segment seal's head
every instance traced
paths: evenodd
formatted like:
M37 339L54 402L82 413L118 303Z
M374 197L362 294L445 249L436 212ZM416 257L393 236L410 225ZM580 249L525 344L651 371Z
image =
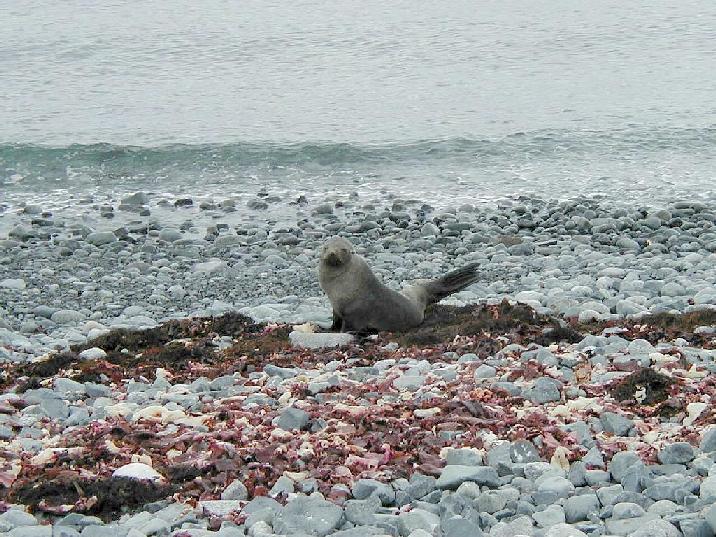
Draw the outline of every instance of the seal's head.
M351 259L353 248L349 241L340 237L334 237L330 239L321 247L320 258L322 264L332 267L339 267L347 264Z

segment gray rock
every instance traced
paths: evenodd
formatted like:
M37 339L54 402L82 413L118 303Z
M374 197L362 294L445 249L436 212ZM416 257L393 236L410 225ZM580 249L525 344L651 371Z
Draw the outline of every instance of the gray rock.
M43 399L40 403L40 407L46 416L53 419L65 419L70 415L69 407L65 401L61 399Z
M26 287L26 283L24 279L4 279L0 281L0 288L15 290L24 290Z
M708 453L716 451L716 426L711 426L703 433L700 445L701 452Z
M587 534L576 528L567 524L558 524L548 529L544 536L545 537L588 537Z
M85 320L85 315L77 311L69 309L62 309L54 312L51 317L52 321L59 324L76 323Z
M716 502L716 474L710 476L705 478L701 483L700 488L700 496L702 500L707 500Z
M238 479L236 479L225 488L220 497L223 500L246 500L248 496L248 491L244 484Z
M646 488L652 485L653 480L653 476L649 468L640 461L628 467L624 472L620 480L626 492L627 491L640 493Z
M454 490L464 482L474 482L480 485L496 488L500 483L497 471L493 468L489 466L475 466L453 465L446 465L443 469L441 474L436 483L436 488Z
M374 526L368 526L365 525L335 532L330 534L330 537L374 537L372 536L381 537L385 535L385 529Z
M448 448L446 454L446 465L482 466L483 462L481 453L477 450L472 448Z
M401 535L406 537L416 530L423 530L432 535L433 530L440 525L440 516L424 509L415 508L410 511L399 513L398 522Z
M536 379L530 388L525 391L524 396L535 404L542 404L550 402L559 401L561 398L560 388L561 386L559 382L549 377L541 377Z
M604 468L605 466L604 460L600 450L597 446L593 446L588 452L582 459L582 461L587 467L594 468Z
M280 495L287 495L293 493L295 489L295 484L293 480L286 476L280 476L277 480L269 492L269 497L277 497Z
M521 440L510 443L510 455L512 462L523 464L521 463L537 462L541 460L539 453L533 443L527 440Z
M382 501L375 495L362 500L349 500L344 503L345 518L350 522L357 525L366 525L373 524L375 520L375 514L382 506Z
M512 462L511 455L511 442L503 442L496 445L487 452L487 461L490 466L496 467L500 464L509 464Z
M683 519L679 521L679 527L684 537L714 537L714 532L706 520L698 518L689 518L687 519Z
M605 523L606 529L609 534L620 536L628 536L646 526L646 524L660 519L655 515L651 514L648 514L642 517L621 519L615 519L611 518L606 520Z
M6 532L11 530L12 528L26 526L34 526L38 525L38 521L33 515L17 509L12 509L0 514L0 532Z
M598 488L596 492L602 506L609 506L613 504L618 496L624 492L622 485L618 484L620 485L615 485Z
M80 537L80 532L73 527L69 526L65 526L55 525L52 529L52 537ZM111 535L111 532L106 532L110 535Z
M3 537L52 537L52 527L48 525L41 526L24 526L16 527L3 535Z
M634 421L619 414L611 412L603 412L600 418L604 431L619 436L627 436L629 432L634 426Z
M503 491L497 490L489 490L479 494L475 500L475 507L481 512L493 514L504 509L509 498Z
M295 377L299 372L299 370L294 368L284 368L276 366L272 364L267 364L264 368L265 373L270 376L277 376L283 379L287 379Z
M705 520L716 534L716 504L708 508L705 513Z
M551 505L542 511L538 511L532 514L532 517L540 528L548 528L556 525L565 523L565 511L561 505Z
M661 516L665 516L670 515L676 512L680 508L677 504L669 500L661 500L655 502L650 506L648 508L648 512Z
M680 531L672 524L665 520L659 519L645 521L639 528L630 533L629 537L681 537L682 535ZM640 520L638 519L629 519L632 520Z
M644 516L646 513L644 509L639 505L629 502L620 502L613 505L612 514L612 518L616 519L635 518Z
M566 499L564 505L565 520L569 523L573 523L586 520L590 520L590 515L598 514L600 509L600 503L596 494L583 494L578 496L574 496Z
M308 424L310 420L310 415L306 412L300 409L293 407L289 407L283 410L276 421L276 426L287 431L304 429Z
M642 461L636 453L628 451L623 451L615 454L609 464L608 468L612 476L617 482L621 482L622 477L631 466Z
M242 510L242 502L237 500L206 500L198 502L198 509L207 516L213 516L222 517L238 511Z
M443 537L482 537L485 535L480 528L474 522L457 515L443 520L440 527Z
M490 532L490 537L503 537L530 536L534 535L534 529L531 518L527 516L521 516L509 522L500 522L493 527Z
M389 484L383 483L374 479L360 479L354 483L352 490L353 497L358 500L362 500L374 496L378 498L382 504L387 506L393 504L395 500L395 491Z
M482 364L475 370L474 375L474 379L482 379L491 378L495 377L497 372L496 368L486 364Z
M393 380L393 386L397 389L403 391L415 391L422 387L426 380L425 376L421 375L415 375L405 374Z
M677 442L666 446L658 452L658 459L663 464L680 464L687 463L693 460L695 455L692 446L687 442Z
M436 477L414 473L410 478L409 484L405 492L414 500L422 498L435 490Z
M96 232L88 234L85 238L87 242L96 246L99 246L115 242L118 240L116 235L110 231L105 231L103 232Z
M341 508L334 504L316 497L297 497L274 515L273 524L273 530L279 534L294 535L300 533L322 537L330 534L339 527L343 518L343 512Z
M559 476L550 476L541 480L540 484L538 486L538 492L553 494L559 498L566 498L575 492L575 488L570 481L563 477Z

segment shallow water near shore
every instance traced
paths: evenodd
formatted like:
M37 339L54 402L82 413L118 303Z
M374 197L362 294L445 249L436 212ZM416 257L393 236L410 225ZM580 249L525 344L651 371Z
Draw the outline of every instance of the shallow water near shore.
M550 2L451 3L449 7L406 2L325 5L311 0L295 2L157 2L140 13L138 4L75 0L61 4L20 1L7 8L0 58L0 99L10 104L0 110L0 201L13 206L25 200L66 201L79 194L115 195L141 189L162 193L253 194L264 186L320 197L327 191L354 189L417 197L438 206L522 194L561 199L576 195L599 195L618 202L667 204L680 199L714 200L716 85L712 29L716 23L716 8L709 3L577 2L564 7Z

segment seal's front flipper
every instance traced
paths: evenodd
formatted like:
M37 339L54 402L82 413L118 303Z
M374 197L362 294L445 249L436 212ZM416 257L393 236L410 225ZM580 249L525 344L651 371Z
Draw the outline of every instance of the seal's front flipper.
M331 331L343 331L344 327L344 321L342 317L338 315L338 313L333 309L332 316L332 324L330 328Z

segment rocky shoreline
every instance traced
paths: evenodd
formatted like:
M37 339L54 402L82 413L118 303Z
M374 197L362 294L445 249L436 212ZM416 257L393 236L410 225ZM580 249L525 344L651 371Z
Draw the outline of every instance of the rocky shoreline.
M11 536L74 535L290 535L491 536L712 535L716 512L716 430L713 406L716 336L702 329L715 323L713 311L586 324L570 323L537 313L529 307L504 303L488 306L434 306L424 326L406 334L384 334L340 347L307 349L333 336L275 324L258 324L238 314L173 321L145 331L116 330L43 361L10 365L3 373L1 407L4 466L0 472L2 506L27 505L36 516L12 508L0 516L0 527Z
M83 199L68 212L34 205L7 207L0 215L0 511L0 536L41 537L53 535L182 536L355 535L537 537L621 535L711 537L716 529L716 417L713 410L716 336L716 212L699 202L680 202L665 208L631 208L589 198L561 202L521 197L491 205L434 208L415 200L332 195L316 203L263 192L250 199L174 199L142 192L113 199ZM320 331L330 320L329 304L318 289L315 271L317 246L331 234L347 235L387 284L437 275L462 264L480 263L481 281L434 308L420 330L349 342Z

